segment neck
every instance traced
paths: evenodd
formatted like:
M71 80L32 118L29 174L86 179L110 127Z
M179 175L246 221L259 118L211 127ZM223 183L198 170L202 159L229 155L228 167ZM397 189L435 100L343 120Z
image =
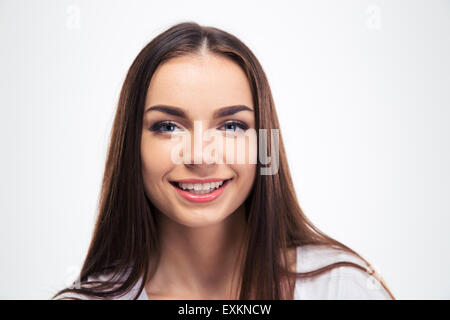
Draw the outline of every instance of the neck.
M211 226L193 228L179 224L161 213L157 214L158 222L158 233L160 237L160 260L155 274L146 285L147 295L168 296L179 296L181 300L184 297L204 299L237 299L240 274L241 257L240 252L245 229L245 207L241 206L238 210L219 223Z

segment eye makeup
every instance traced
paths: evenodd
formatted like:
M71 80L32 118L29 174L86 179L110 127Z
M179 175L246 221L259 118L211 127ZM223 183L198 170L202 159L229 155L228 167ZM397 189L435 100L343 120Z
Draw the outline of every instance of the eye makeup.
M182 130L182 128L172 121L167 120L165 121L161 121L157 122L151 126L150 126L149 130L156 133L160 134L176 132L175 131L177 128L181 130ZM237 120L231 120L223 123L219 128L222 128L228 126L232 126L236 128L237 129L218 129L224 131L233 133L238 131L237 130L239 129L243 131L245 131L249 129L249 127L245 122ZM163 129L168 129L166 130Z
M170 130L166 131L161 129L166 128L179 128L174 122L168 121L161 121L152 125L149 129L151 131L159 133L172 132L174 132Z
M245 131L249 129L249 126L243 122L241 121L235 120L231 120L233 121L229 121L223 124L223 126L232 126L230 125L236 126L242 130ZM233 131L237 131L235 130L230 130ZM225 130L227 130L226 128Z

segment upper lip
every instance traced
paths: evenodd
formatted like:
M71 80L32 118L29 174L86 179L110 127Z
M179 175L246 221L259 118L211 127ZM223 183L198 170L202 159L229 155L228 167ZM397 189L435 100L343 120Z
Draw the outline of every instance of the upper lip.
M174 182L186 184L200 184L214 182L224 181L230 179L224 178L226 179L220 178L211 178L207 179L190 179L176 180L172 180L172 182Z

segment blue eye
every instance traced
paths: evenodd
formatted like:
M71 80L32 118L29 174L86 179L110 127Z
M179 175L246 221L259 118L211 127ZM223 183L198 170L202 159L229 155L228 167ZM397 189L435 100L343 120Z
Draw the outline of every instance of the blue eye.
M177 128L179 129L179 127L178 126L171 122L167 122L167 121L165 122L160 122L153 125L150 129L151 131L160 132L174 132L176 127ZM166 129L168 130L163 130Z
M224 124L223 127L227 127L224 129L228 132L229 131L235 132L239 129L243 131L245 131L249 128L248 127L245 123L238 121L231 121Z

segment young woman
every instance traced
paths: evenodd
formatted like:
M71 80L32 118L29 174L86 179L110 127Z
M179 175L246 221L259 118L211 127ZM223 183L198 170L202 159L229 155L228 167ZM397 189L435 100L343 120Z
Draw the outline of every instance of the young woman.
M260 64L249 48L233 35L218 29L189 22L175 25L153 39L137 56L129 70L122 88L111 135L100 199L99 214L91 243L78 280L69 288L59 291L52 299L395 299L367 261L351 249L321 232L306 218L297 201L281 136L277 136L279 125L268 81ZM212 149L213 161L205 161L205 150L214 140L201 139L206 130L225 144ZM242 141L244 162L228 160ZM193 143L184 148L179 148L181 140L176 138ZM261 161L261 154L268 155L269 162ZM260 158L255 162L254 150L258 150Z

